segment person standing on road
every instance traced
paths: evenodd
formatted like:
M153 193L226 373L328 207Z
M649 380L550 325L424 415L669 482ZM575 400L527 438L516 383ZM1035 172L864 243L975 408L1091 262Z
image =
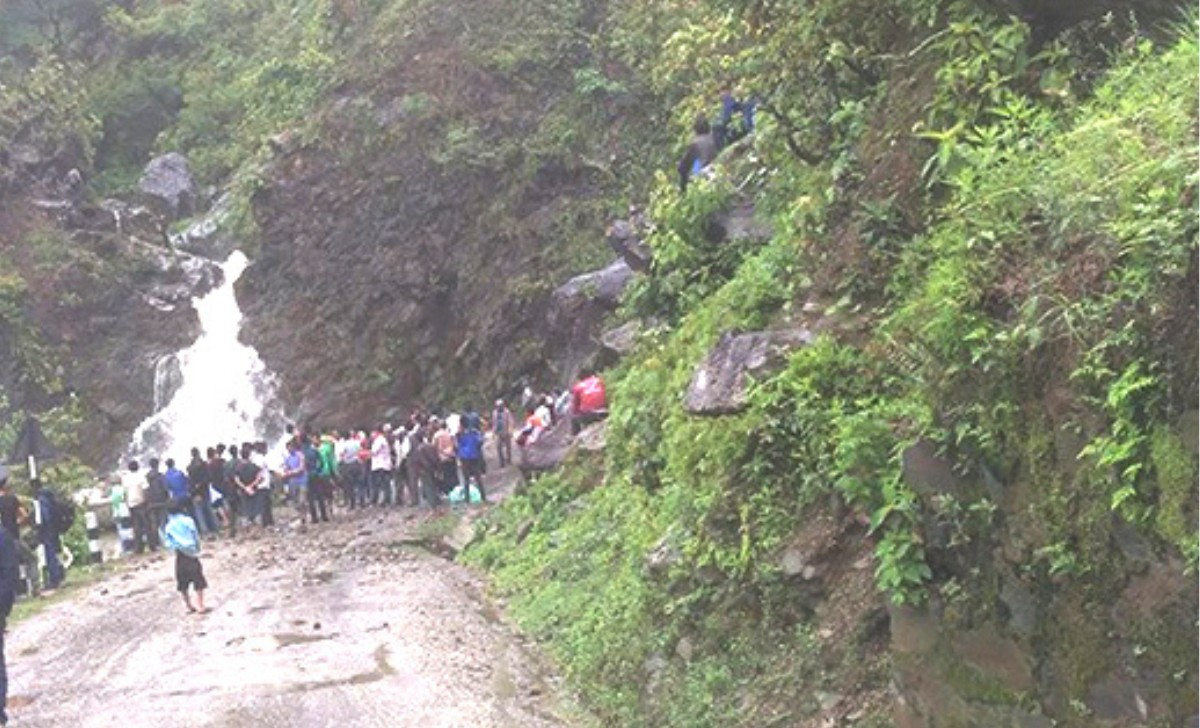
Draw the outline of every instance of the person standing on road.
M194 510L191 503L191 496L189 482L184 472L178 469L174 460L169 458L165 461L166 469L164 479L171 501L181 501L187 504L187 514L195 520Z
M211 506L216 517L214 523L216 527L213 534L219 534L224 524L228 522L229 516L229 504L226 495L227 489L225 481L225 462L221 454L224 449L223 445L216 447L209 447L206 451L206 472L209 485Z
M424 507L435 511L439 509L440 503L440 462L436 447L425 435L425 429L419 427L414 435L414 440L412 460L412 471L419 484L420 498L424 503Z
M202 458L198 447L193 447L190 452L191 459L187 468L187 475L191 500L197 525L206 534L212 534L217 530L214 513L212 508L209 478L209 472L206 461Z
M0 726L7 725L8 717L6 712L7 704L7 672L5 654L4 636L7 620L11 612L20 579L17 540L14 535L6 529L0 529Z
M158 458L150 458L146 475L146 499L152 527L149 533L153 549L157 549L159 541L158 534L167 519L167 506L170 500L169 492L166 486L165 477L159 469L160 465Z
M273 511L271 473L267 458L267 447L265 442L260 442L252 446L251 461L260 469L260 476L257 487L261 510L259 512L261 523L264 527L274 526Z
M36 597L39 591L40 578L36 555L20 538L20 525L28 522L28 512L15 494L11 492L8 483L8 473L6 468L0 464L0 527L10 537L20 564L24 566L30 582L30 595ZM2 643L0 643L0 652L2 652ZM4 656L0 654L0 662Z
M298 439L292 439L287 443L288 454L285 456L282 475L289 502L293 503L303 519L305 505L303 501L309 499L308 476L305 460L305 455ZM315 508L313 522L316 523Z
M337 456L337 446L336 431L329 430L319 438L317 447L319 458L319 465L318 474L322 494L331 515L334 507L338 465Z
M492 418L492 429L496 445L497 456L500 469L505 467L512 462L511 442L514 428L514 419L511 411L503 399L497 399L495 405Z
M244 489L240 487L236 479L240 461L237 445L231 445L227 450L230 458L223 463L224 473L223 477L226 505L229 515L228 524L230 537L236 537L238 520L246 511L247 498Z
M439 465L440 487L443 494L449 494L458 483L457 456L455 439L448 424L437 422L433 442L437 452Z
M176 554L175 572L178 592L180 592L188 613L197 613L204 614L208 611L204 604L204 591L208 588L199 557L200 553L200 538L194 521L186 513L186 503L177 500L171 504L168 521L160 535L165 547ZM195 590L198 603L193 607L189 594L189 586Z
M344 507L348 510L354 509L357 502L358 484L362 479L362 469L358 458L359 444L352 436L351 432L347 429L338 442L336 451L338 460L337 476L343 493Z
M371 458L370 463L371 474L370 491L370 500L372 505L386 505L391 503L391 484L393 463L388 428L377 429L373 434L370 445Z
M235 485L242 490L245 506L245 510L248 521L262 523L263 507L260 488L262 476L261 468L252 459L253 449L249 443L242 445L241 456L238 462L235 474Z
M120 477L125 494L125 502L128 507L134 534L134 546L136 553L141 554L148 548L152 551L157 547L157 541L152 539L151 532L155 527L152 520L146 495L148 484L146 478L139 468L139 463L132 459L128 464L128 470Z
M302 436L300 450L303 456L303 462L307 478L307 485L305 494L309 513L313 524L329 521L325 490L321 475L321 459L316 435Z
M487 500L483 480L484 471L483 462L483 443L481 431L472 425L469 420L465 420L464 429L456 437L456 449L461 468L464 492L466 502L470 504L470 486L474 481L483 502Z
M61 534L59 530L60 517L59 510L64 507L59 504L53 491L38 479L34 479L31 484L35 490L39 514L37 529L39 543L43 548L47 571L46 586L47 591L57 589L64 581L64 569L59 559L61 548Z

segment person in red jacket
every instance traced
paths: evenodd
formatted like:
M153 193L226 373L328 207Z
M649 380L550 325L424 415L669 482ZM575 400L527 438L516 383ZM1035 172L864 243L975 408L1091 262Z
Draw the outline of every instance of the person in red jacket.
M572 388L572 400L571 415L572 433L577 434L587 425L602 419L607 416L607 407L605 386L602 378L594 372L585 370L580 380Z

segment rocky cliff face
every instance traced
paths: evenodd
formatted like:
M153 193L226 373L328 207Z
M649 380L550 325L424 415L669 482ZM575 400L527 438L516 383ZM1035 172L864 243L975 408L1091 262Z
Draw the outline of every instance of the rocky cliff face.
M632 151L629 121L621 108L577 95L569 67L529 65L502 69L493 55L502 51L458 20L464 16L509 31L522 22L520 14L468 3L451 14L427 7L388 55L395 60L346 89L322 112L320 137L308 144L288 133L273 140L275 156L252 203L262 245L237 290L248 320L245 335L283 380L282 394L302 418L340 424L372 420L392 409L420 402L479 403L512 389L516 378L526 376L544 385L563 384L586 355L587 344L609 307L587 307L552 321L553 292L570 274L602 266L613 258L602 241L608 202L647 173L618 176ZM562 53L583 54L573 33L591 21L583 16L555 18L548 34L563 33ZM572 144L561 141L562 124L571 124Z
M0 299L4 305L0 321L0 392L6 393L10 409L36 412L65 407L73 409L78 445L68 449L86 463L105 468L116 465L130 432L152 411L156 361L186 345L195 337L198 323L188 299L215 284L218 272L203 261L175 253L168 245L160 221L147 210L111 201L102 206L40 197L34 189L0 200L0 261Z

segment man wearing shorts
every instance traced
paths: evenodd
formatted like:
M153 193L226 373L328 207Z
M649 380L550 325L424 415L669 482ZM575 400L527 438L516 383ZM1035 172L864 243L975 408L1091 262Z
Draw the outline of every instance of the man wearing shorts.
M161 538L163 545L168 549L175 552L176 557L175 570L177 588L181 595L188 613L208 613L204 603L204 594L207 584L199 557L200 551L199 535L194 520L187 515L187 503L176 499L170 504L168 521L162 529ZM189 593L189 587L196 592L196 605L193 606Z

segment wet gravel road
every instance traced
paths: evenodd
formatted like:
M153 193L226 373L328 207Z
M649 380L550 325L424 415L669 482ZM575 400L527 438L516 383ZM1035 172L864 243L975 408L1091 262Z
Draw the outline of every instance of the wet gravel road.
M336 516L338 523L316 527L289 527L237 541L218 541L205 544L204 565L210 585L208 616L186 615L174 587L172 562L166 555L142 557L126 571L9 628L10 726L236 726L544 727L568 725L555 678L544 672L544 661L504 624L482 596L482 584L468 570L405 544L418 521L403 509L382 509Z

